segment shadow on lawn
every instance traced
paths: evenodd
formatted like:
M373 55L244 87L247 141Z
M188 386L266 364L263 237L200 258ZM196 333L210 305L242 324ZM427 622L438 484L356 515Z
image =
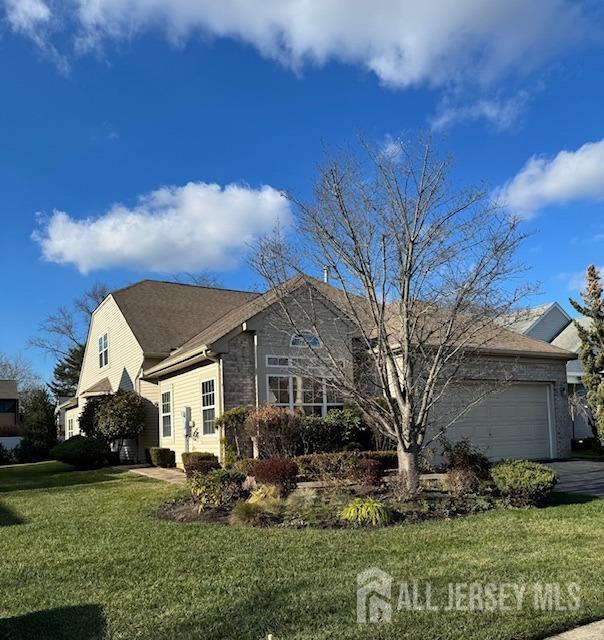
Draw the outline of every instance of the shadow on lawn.
M25 520L16 512L9 507L4 505L0 501L0 527L7 526L17 525L25 523Z
M602 500L602 498L595 496L584 494L579 494L559 492L553 492L550 497L547 506L550 507L564 506L577 504L584 504L595 501Z
M31 465L23 465L20 469L7 467L0 471L0 494L21 490L40 489L106 482L116 479L122 475L124 471L112 468L104 468L86 471L77 471L67 465L51 462Z
M299 628L301 622L293 619L291 610L295 608L300 589L304 589L304 585L299 584L287 589L275 587L255 590L249 597L243 596L230 601L226 599L213 608L207 610L193 620L171 627L170 631L174 633L174 637L193 638L203 638L203 640L248 639L263 639L273 633L277 639L288 637ZM166 636L160 631L155 637L159 640ZM343 603L336 608L345 609L347 603Z
M79 605L81 606L66 607L34 612L20 616L10 618L0 619L0 638L7 640L99 640L105 639L106 625L102 608L97 605Z

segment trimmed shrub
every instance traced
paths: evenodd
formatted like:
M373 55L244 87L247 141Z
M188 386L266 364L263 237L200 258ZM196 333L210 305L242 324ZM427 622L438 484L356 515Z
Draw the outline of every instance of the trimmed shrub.
M491 475L495 484L501 495L508 498L513 506L535 506L543 504L552 492L557 482L557 477L554 471L544 465L524 460L510 460L495 465L491 470Z
M462 439L452 444L446 441L443 442L443 453L445 457L446 465L446 469L462 469L474 472L477 477L484 480L488 479L491 466L489 459L480 451L474 447L468 439Z
M474 471L467 469L457 469L455 468L448 471L447 476L447 485L451 494L457 497L460 497L465 495L478 493L480 489L480 480Z
M210 471L206 474L196 474L188 480L188 484L200 512L210 507L217 508L224 508L235 502L244 498L246 494L242 486L245 476L233 470L216 469Z
M384 466L382 462L378 460L368 458L358 460L350 468L349 479L362 485L367 486L375 486L379 483L384 473Z
M287 495L297 486L298 465L292 460L288 458L278 457L274 457L258 461L255 467L255 477L257 482L265 484L275 485L279 490L282 495Z
M187 478L191 478L193 474L198 473L205 474L214 469L221 468L218 459L214 454L207 452L186 452L182 454L182 460L186 475Z
M14 463L14 457L13 452L5 447L0 442L0 465L8 465Z
M168 448L152 447L149 450L149 454L152 465L165 468L175 467L175 452Z
M51 457L57 460L73 466L79 469L91 469L98 468L106 464L110 453L108 446L106 443L97 439L80 435L76 435L53 447L50 452Z
M356 498L343 508L340 514L340 518L344 521L357 526L383 526L387 524L391 521L391 514L388 508L380 502L372 498Z
M260 459L248 458L244 458L234 462L232 468L236 471L240 472L246 476L255 476L255 469Z
M354 452L349 451L345 452L306 455L293 458L298 465L300 473L308 479L326 481L348 479L351 473L351 469L359 460L370 459L380 462L385 469L397 468L398 462L396 451L376 451Z

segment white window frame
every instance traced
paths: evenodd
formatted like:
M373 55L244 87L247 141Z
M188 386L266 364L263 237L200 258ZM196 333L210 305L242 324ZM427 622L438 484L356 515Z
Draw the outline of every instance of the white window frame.
M288 374L280 374L275 372L266 375L266 392L267 402L275 406L287 407L291 410L299 409L304 410L304 407L321 407L321 415L326 416L329 410L333 408L344 406L344 399L340 402L328 402L327 387L326 379L322 379L322 403L299 403L295 402L293 386L295 377L299 379L301 385L304 376L300 376ZM270 378L288 378L288 403L274 403L269 401L270 387Z
M160 398L160 421L161 437L162 441L174 442L175 433L174 422L174 412L173 393L173 389L169 387L169 389L161 391ZM170 436L164 436L164 417L170 416ZM164 412L164 408L163 395L169 395L169 412Z
M290 341L290 348L309 348L322 348L322 343L320 337L312 330L303 329L291 336ZM316 346L308 345L308 336L316 339L318 343ZM299 337L303 337L303 344L294 344L294 340Z
M97 344L98 344L98 361L100 370L107 368L109 365L109 331L107 330L99 336ZM101 364L101 359L103 356L104 364Z
M215 427L215 423L218 417L217 409L218 405L216 396L217 390L216 378L213 377L202 380L200 386L201 410L201 427L200 431L201 437L207 438L208 437L215 437L218 432ZM204 412L208 410L214 410L214 415L213 419L214 423L214 427L211 433L205 433L205 427ZM210 395L208 394L204 394L204 383L212 383L213 404L204 404L204 395Z
M74 433L74 419L70 417L67 421L67 426L66 439L73 437Z

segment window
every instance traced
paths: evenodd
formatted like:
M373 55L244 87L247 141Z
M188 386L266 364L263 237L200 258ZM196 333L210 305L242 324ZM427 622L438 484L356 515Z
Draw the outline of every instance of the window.
M17 410L17 400L0 400L0 413L11 413L15 414Z
M290 343L290 347L306 347L319 348L321 345L320 339L315 334L310 331L304 331L292 336Z
M73 418L69 418L67 422L67 439L73 437L74 433L74 422Z
M162 433L163 438L172 438L172 394L170 390L161 394L161 411Z
M213 379L202 381L202 435L215 435L215 430L216 407L215 400L215 383Z
M276 356L266 356L266 363L268 367L288 367L290 363L290 359L288 357Z
M99 337L98 347L99 355L99 368L102 368L108 365L108 334L106 333Z
M326 415L330 409L343 408L343 398L340 392L328 384L325 379L321 379L298 376L278 376L268 375L268 403L293 409L299 409L308 415Z

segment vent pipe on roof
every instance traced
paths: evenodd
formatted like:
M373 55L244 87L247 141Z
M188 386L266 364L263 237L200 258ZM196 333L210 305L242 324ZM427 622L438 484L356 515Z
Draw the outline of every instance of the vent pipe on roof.
M325 284L329 284L329 266L324 266L323 269L323 280Z

